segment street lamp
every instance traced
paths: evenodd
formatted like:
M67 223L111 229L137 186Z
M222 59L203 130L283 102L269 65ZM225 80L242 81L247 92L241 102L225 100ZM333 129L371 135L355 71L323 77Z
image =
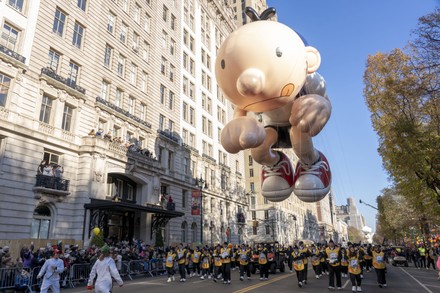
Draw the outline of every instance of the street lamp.
M365 202L364 202L360 199L359 201L360 203L368 206L376 210L378 210L378 208L369 204Z
M296 215L292 215L292 219L294 220L295 224L295 240L299 239L298 238L298 234L297 223L297 219Z
M201 241L200 242L202 246L203 244L203 189L207 189L208 187L208 186L205 180L200 176L201 177L197 179L196 177L195 181L195 185L199 188L200 192L200 237Z

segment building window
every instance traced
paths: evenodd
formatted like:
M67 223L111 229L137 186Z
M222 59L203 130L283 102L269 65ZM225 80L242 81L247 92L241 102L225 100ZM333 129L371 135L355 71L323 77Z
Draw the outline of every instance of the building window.
M147 88L148 78L148 73L144 72L142 72L141 87L140 86L141 91L146 92Z
M168 9L164 4L163 9L163 21L167 22L168 14Z
M160 131L164 131L165 123L165 116L161 114L159 116L159 129Z
M116 88L115 100L115 104L117 107L121 107L122 103L123 96L122 91L118 88L117 90Z
M270 211L266 210L264 212L264 219L267 220L269 219L269 212Z
M174 109L174 105L175 95L172 91L169 91L169 109L172 110Z
M140 112L140 119L144 121L146 121L147 117L147 105L142 103L141 105Z
M86 10L86 6L87 0L77 0L77 5L80 9L84 11Z
M107 44L105 50L104 62L104 66L105 66L109 68L111 67L111 60L113 48L111 47Z
M164 85L160 85L160 103L163 104L165 103L165 87Z
M81 48L83 36L84 34L84 27L77 22L75 22L73 35L72 44L78 48Z
M249 175L250 177L254 177L254 170L253 169L249 169Z
M256 211L252 211L251 213L252 217L252 220L256 220ZM251 208L255 208L255 199L254 197L254 201L253 206L251 202Z
M51 213L48 207L46 206L39 206L34 210L31 231L31 238L36 239L49 239L49 235L51 223Z
M170 43L170 54L173 55L174 55L175 51L176 43L173 38L172 40L171 38Z
M73 107L67 104L65 104L63 114L62 125L62 129L66 131L71 131L71 126L73 114Z
M3 26L3 30L1 36L1 44L11 50L15 52L16 48L19 36L19 30L15 28L9 24L5 22Z
M113 34L115 25L116 15L115 15L111 12L109 12L108 16L107 31L111 33L112 34Z
M144 42L143 50L142 55L143 59L148 62L149 54L150 45L146 42Z
M66 14L58 8L57 7L55 14L53 26L53 32L60 36L62 36L63 35L64 27L66 20Z
M133 17L136 22L139 23L140 17L141 7L137 4L136 3L135 8L133 13Z
M163 57L162 56L161 65L161 72L164 76L166 73L166 64L167 60Z
M117 72L118 76L123 77L124 73L125 59L125 57L121 55L119 55L118 60Z
M168 162L167 164L168 170L173 170L174 168L174 163L173 165L174 157L174 153L170 151L168 153Z
M128 28L126 24L122 23L121 28L120 35L119 40L120 38L120 42L124 43L125 45L126 41Z
M270 226L268 225L265 226L265 231L266 235L270 235Z
M169 78L169 79L172 83L174 81L175 67L172 65L170 65Z
M133 115L134 115L136 101L134 97L129 97L128 102L128 112Z
M176 17L173 15L171 15L171 21L170 26L172 30L175 30L176 26Z
M49 68L55 72L58 72L58 67L60 60L60 55L56 52L54 50L50 49L48 55L48 68Z
M49 124L50 122L51 115L51 111L53 106L53 100L49 98L50 97L44 95L42 99L42 103L41 105L39 121Z
M110 85L109 83L103 80L102 82L101 91L101 98L107 101L108 101Z
M11 78L7 76L2 73L0 73L0 107L5 107L6 105L7 98L10 87L11 82Z
M24 0L9 0L8 3L9 6L16 10L20 12L23 12Z
M188 190L187 192L187 190L183 190L182 193L182 208L185 208L186 207L187 195Z
M70 85L76 85L78 77L79 71L79 65L72 61L70 61L69 66L69 70L67 79Z
M130 72L130 83L135 86L136 86L136 81L137 77L136 79L137 73L137 67L136 65L132 63L131 65Z
M147 14L145 14L144 26L144 30L149 33L150 32L151 22L151 17Z
M181 228L181 242L187 242L187 223L186 221L182 223Z

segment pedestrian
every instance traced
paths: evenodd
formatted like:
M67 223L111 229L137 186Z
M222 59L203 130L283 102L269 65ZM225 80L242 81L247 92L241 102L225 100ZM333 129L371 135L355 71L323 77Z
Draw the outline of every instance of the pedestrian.
M437 255L436 251L434 247L432 247L428 249L427 254L427 269L429 269L432 264L433 269L436 270L435 264L435 260Z
M222 268L223 260L222 262L221 251L221 246L222 245L218 244L212 255L214 260L213 277L213 281L215 282L223 275Z
M348 255L348 270L350 278L352 285L352 291L355 292L362 292L361 285L362 280L360 276L361 275L360 258L359 251L352 245L349 246Z
M303 258L304 268L303 278L304 277L302 284L307 284L308 276L308 257L310 256L310 252L308 248L304 246L304 242L303 241L299 241L298 246L300 253L304 255L305 257Z
M328 264L329 276L329 285L328 289L333 290L335 289L335 278L337 287L338 290L342 290L342 284L340 266L340 260L339 247L335 246L334 240L330 240L328 244L328 246L325 251Z
M186 265L185 265L187 257L187 252L185 248L184 250L183 243L180 243L176 252L177 256L177 259L178 267L180 275L180 282L186 282Z
M387 287L385 273L386 265L384 256L384 252L381 249L380 245L376 245L373 251L373 266L375 269L377 277L377 281L379 285L380 288Z
M245 244L242 244L241 247L240 251L238 252L239 256L239 264L240 280L243 281L244 279L244 275L246 272L247 277L247 281L251 279L251 273L249 267L249 262L252 256L249 248L247 248Z
M422 268L426 268L428 269L426 265L426 249L424 244L422 242L419 246L418 250L420 255L419 262L420 263L419 267Z
M54 250L53 255L51 259L45 261L43 266L37 276L37 280L43 277L43 281L40 290L41 293L47 293L49 288L50 288L53 293L60 293L60 274L64 272L64 262L59 257L60 250Z
M314 244L312 244L310 249L311 261L313 269L314 270L316 279L318 279L322 276L321 263L320 264L321 253Z
M439 270L438 275L437 281L438 280L440 280L440 257L438 257L436 265L437 265L437 269Z
M301 251L298 247L298 246L294 245L292 255L293 262L292 264L295 271L297 275L298 285L301 288L305 285L304 280L305 279L304 272L305 269L304 260L306 257L306 253Z
M87 287L88 291L93 289L93 284L94 282L95 292L98 293L110 293L112 289L113 278L118 284L120 288L123 286L123 282L117 269L114 261L110 254L110 248L105 244L100 250L101 254L98 259L93 266L91 270ZM94 280L96 276L96 281Z
M345 248L343 247L341 247L340 250L340 265L341 277L348 277L348 265L349 265L347 252Z
M261 244L260 243L258 254L258 260L260 275L260 280L267 280L268 278L268 264L267 259L268 249Z
M175 262L177 255L176 255L174 247L170 247L166 257L166 268L168 277L167 282L170 282L175 280L174 274L175 274L174 268Z
M209 272L211 259L210 260L210 255L206 247L204 247L200 256L201 269L202 271L200 279L202 279L202 280L206 277L211 278L211 276Z
M228 242L224 242L223 247L221 250L222 263L223 279L223 283L226 284L230 284L231 282L231 268L232 248L232 244L228 244Z

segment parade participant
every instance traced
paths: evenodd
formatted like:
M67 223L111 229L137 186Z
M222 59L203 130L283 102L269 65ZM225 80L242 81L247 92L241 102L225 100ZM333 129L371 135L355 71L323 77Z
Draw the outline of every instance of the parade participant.
M214 260L213 279L214 282L218 282L217 281L220 277L220 276L224 275L222 268L223 263L221 255L221 246L222 245L218 244L212 255Z
M361 270L359 262L359 253L352 244L349 246L348 257L348 264L349 262L348 270L350 277L350 278L352 285L352 291L355 292L362 292L361 285L361 277L360 279Z
M341 247L340 250L340 266L341 276L344 277L348 277L348 265L349 265L348 261L348 257L346 249L343 247Z
M186 282L186 266L185 268L187 257L187 253L186 249L183 248L183 244L181 243L180 243L176 252L177 256L178 270L179 268L180 278L180 282Z
M294 272L293 271L293 266L292 268L293 260L292 256L293 248L292 246L289 246L287 250L287 261L290 273Z
M432 264L433 269L436 270L435 265L435 260L437 256L437 254L434 247L432 247L428 249L427 254L427 269L429 269Z
M293 248L292 256L293 262L293 267L297 275L298 282L298 286L301 288L306 284L303 280L305 279L304 272L305 269L304 260L306 256L305 252L301 252L301 251L296 244Z
M303 255L305 256L303 260L304 266L304 271L303 276L304 278L302 283L305 284L307 284L308 272L308 258L310 255L310 253L307 247L304 246L304 242L303 241L299 241L299 247L298 247L301 254L305 254Z
M60 250L54 250L53 255L51 259L45 261L43 266L37 276L37 280L44 276L40 291L43 293L47 293L49 288L51 289L53 293L60 293L60 274L64 272L64 263L60 258L59 260L59 256Z
M258 251L258 259L260 275L260 280L267 280L268 278L268 264L267 259L268 249L261 244L260 245Z
M199 278L203 280L206 277L211 278L210 272L209 272L211 260L211 257L207 249L205 248L204 247L200 255L200 260L202 272L202 276Z
M328 244L328 246L325 251L328 264L329 274L329 287L327 287L331 290L335 290L335 279L336 277L336 281L337 289L340 290L342 289L342 284L340 266L339 252L339 248L335 246L334 240L330 240Z
M242 281L244 280L244 276L245 272L249 281L251 278L251 273L249 267L249 260L252 258L251 251L245 244L242 244L241 247L240 251L238 253L239 257L240 279Z
M386 267L384 253L379 245L376 245L373 251L373 266L375 269L377 277L377 281L378 283L380 288L386 287L387 286L386 282L385 271Z
M120 276L114 261L110 254L110 248L105 244L100 250L101 254L98 259L93 266L91 270L87 287L88 291L93 289L93 282L95 282L94 286L96 293L107 293L111 292L112 287L113 279L118 283L119 287L123 287L123 281ZM96 281L94 280L96 276Z
M224 241L223 247L221 250L222 265L223 277L223 283L226 284L230 284L231 282L231 264L232 250L231 252L232 245L228 245L228 243Z
M166 257L166 268L168 277L167 282L170 282L175 280L174 274L175 274L174 268L174 264L176 259L176 255L174 247L170 247Z
M328 267L326 259L326 246L324 245L319 244L318 247L319 250L321 255L320 261L322 274L329 274Z
M419 261L420 265L419 267L424 268L426 268L426 249L424 244L422 242L419 246L418 250L420 255L420 257Z
M367 272L371 272L370 271L372 267L372 248L371 244L366 248L364 256L365 265L365 268Z
M198 246L196 248L191 255L191 260L193 265L193 269L192 276L195 276L197 272L197 276L200 276L201 271L200 270L200 262L201 252Z
M322 272L320 260L322 256L321 257L321 253L313 243L310 250L311 261L313 269L315 273L316 279L318 279L322 276Z

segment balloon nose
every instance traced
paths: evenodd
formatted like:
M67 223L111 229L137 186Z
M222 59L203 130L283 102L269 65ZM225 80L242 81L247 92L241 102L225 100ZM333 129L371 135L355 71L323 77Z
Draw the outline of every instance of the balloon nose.
M258 69L254 68L249 68L244 71L239 77L237 81L237 89L241 95L246 96L253 96L257 95L263 91L264 85L264 75L262 71Z

